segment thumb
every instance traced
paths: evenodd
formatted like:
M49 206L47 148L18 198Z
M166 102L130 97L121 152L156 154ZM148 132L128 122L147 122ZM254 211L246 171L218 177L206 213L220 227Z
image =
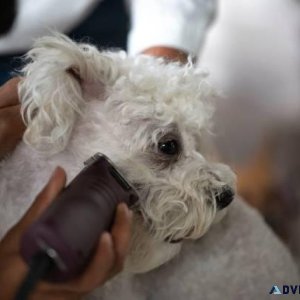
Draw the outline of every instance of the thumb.
M33 221L35 221L42 213L58 195L64 187L66 183L66 174L63 168L57 167L46 185L38 195L33 203L29 209L22 218L17 225L22 233Z

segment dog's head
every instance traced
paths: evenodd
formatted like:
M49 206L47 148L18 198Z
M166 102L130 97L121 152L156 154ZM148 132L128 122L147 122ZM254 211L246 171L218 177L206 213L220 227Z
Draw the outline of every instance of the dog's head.
M137 220L142 220L142 225L153 239L167 243L174 243L186 239L196 239L202 236L224 211L233 199L235 188L235 176L228 167L210 160L209 132L213 110L213 91L205 79L205 75L190 64L183 66L173 63L167 64L162 60L143 56L129 59L124 52L100 52L90 45L74 43L65 37L42 38L28 54L29 64L24 68L25 79L20 86L23 114L28 126L25 136L25 141L38 150L50 154L71 150L78 163L96 152L103 152L115 162L127 178L136 188L141 199L135 209Z

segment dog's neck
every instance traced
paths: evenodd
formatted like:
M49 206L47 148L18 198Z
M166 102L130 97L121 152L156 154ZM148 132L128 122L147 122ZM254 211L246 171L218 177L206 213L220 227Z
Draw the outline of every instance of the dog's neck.
M133 219L132 234L131 242L130 247L129 254L125 264L125 272L134 273L144 273L154 269L162 265L176 256L180 252L181 248L181 243L174 244L163 241L156 240L151 234L145 225L143 221L141 216L135 214Z

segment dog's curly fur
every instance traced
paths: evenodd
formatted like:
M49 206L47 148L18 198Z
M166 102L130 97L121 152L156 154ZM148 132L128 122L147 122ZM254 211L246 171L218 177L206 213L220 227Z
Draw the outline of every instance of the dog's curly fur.
M0 238L22 216L57 164L66 169L69 181L82 169L84 161L96 152L102 152L112 159L126 177L136 188L140 197L139 203L134 208L133 232L129 254L122 275L98 291L91 299L148 299L153 294L155 299L197 299L199 292L199 277L203 278L201 291L212 291L213 278L219 274L204 274L213 266L230 274L241 267L239 261L249 263L251 269L255 260L259 266L265 261L270 270L281 270L275 279L279 281L287 278L296 279L290 257L286 250L265 226L261 220L238 202L234 206L229 224L224 223L208 240L210 234L194 243L187 240L198 240L224 215L226 209L219 209L217 201L224 190L235 193L235 177L229 167L212 161L209 138L215 93L206 80L206 75L189 63L184 66L145 56L130 58L123 52L99 52L95 47L85 44L77 44L63 35L39 39L26 57L26 65L23 70L24 78L19 87L23 118L27 125L23 143L19 145L11 157L0 163ZM271 245L273 255L260 259L260 254L267 249L267 245ZM246 299L238 287L227 294ZM207 299L221 299L225 291L215 296L214 292L205 294ZM164 268L156 268L178 255L178 259ZM157 270L137 277L135 273L144 273L155 268ZM235 243L237 248L234 255L231 249ZM240 214L239 225L234 222ZM248 272L245 276L249 279L252 273ZM227 261L228 254L233 267ZM251 296L258 294L252 289ZM285 258L280 264L279 256ZM252 251L247 249L253 244Z
M49 165L58 164L64 166L71 179L81 167L83 161L96 152L102 152L112 159L137 189L140 197L139 203L135 208L133 235L129 257L126 264L126 269L135 272L145 272L158 266L170 259L180 251L181 243L168 243L185 239L196 239L202 236L223 212L217 208L216 199L225 189L235 190L235 176L227 166L207 160L207 141L213 109L214 91L206 81L205 75L193 66L191 62L184 66L174 63L166 64L163 60L144 56L130 58L123 52L100 52L93 46L86 44L77 44L63 35L39 39L26 57L26 65L23 70L24 78L19 87L19 92L22 103L22 114L27 127L24 137L26 145L22 144L14 155L6 162L2 163L1 182L10 182L1 191L1 199L6 198L6 204L19 202L18 210L25 209L38 190L31 186L30 178L36 178L34 184L39 188L51 169ZM20 215L1 209L1 227L10 224ZM8 169L26 173L32 168L32 173L29 178L19 178L6 171ZM165 153L161 147L174 147L174 153ZM18 195L11 191L11 185L17 187Z

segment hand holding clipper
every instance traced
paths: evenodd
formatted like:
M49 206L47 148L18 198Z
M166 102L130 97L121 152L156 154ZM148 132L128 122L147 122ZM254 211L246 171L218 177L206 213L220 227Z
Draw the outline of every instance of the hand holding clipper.
M63 281L68 280L77 276L82 272L89 261L99 237L102 232L110 229L117 204L122 201L126 202L128 206L132 206L138 199L137 195L132 187L128 184L124 178L104 155L97 154L88 161L88 166L73 180L50 206L41 216L41 217L30 226L23 236L21 243L21 254L28 263L33 262L36 270L41 269L39 277L52 281Z

